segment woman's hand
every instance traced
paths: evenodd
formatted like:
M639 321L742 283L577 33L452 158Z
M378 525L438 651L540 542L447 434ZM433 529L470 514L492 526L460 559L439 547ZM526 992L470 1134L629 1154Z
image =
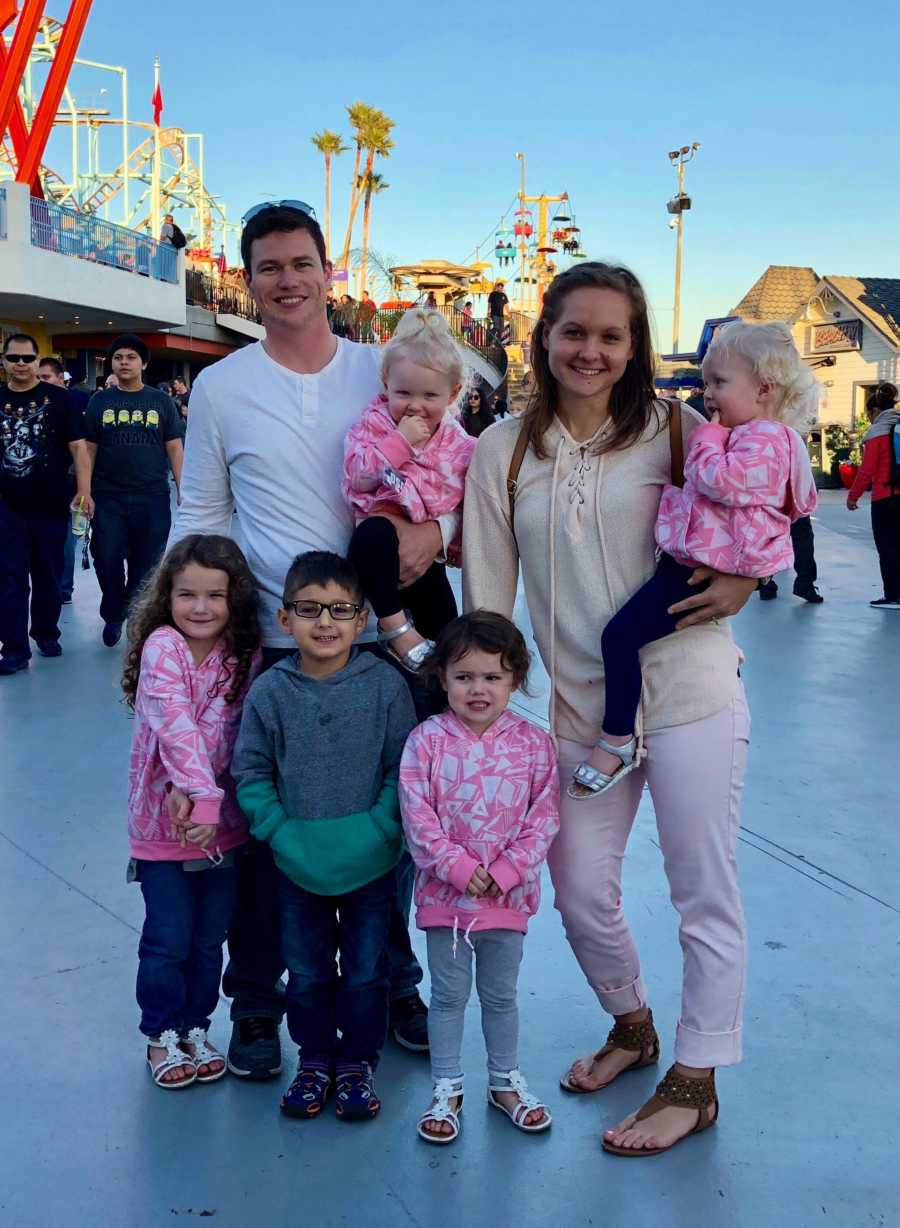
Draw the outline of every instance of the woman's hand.
M721 617L732 616L741 610L757 587L758 581L754 578L742 577L718 572L708 567L702 566L695 569L688 582L690 586L695 586L706 580L710 580L709 586L701 592L669 607L668 613L675 615L684 615L675 626L677 631L690 626L710 622Z
M848 496L846 504L848 511L854 511L858 510L858 501L853 499Z

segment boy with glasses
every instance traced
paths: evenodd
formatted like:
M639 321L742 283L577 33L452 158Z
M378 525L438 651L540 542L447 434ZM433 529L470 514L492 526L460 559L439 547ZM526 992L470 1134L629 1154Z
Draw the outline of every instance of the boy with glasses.
M286 577L279 623L298 649L259 677L248 693L232 766L240 803L255 838L271 845L276 865L282 948L288 970L287 1027L300 1052L296 1077L280 1102L284 1114L307 1119L320 1115L334 1084L337 1115L345 1120L370 1120L381 1107L372 1082L388 1026L388 937L396 894L396 866L403 848L397 787L401 751L416 719L410 693L396 669L353 646L368 621L359 578L347 559L319 550L296 557Z
M70 497L67 477L70 461L75 464L76 492L72 507L82 500L86 515L93 515L89 460L82 417L63 390L38 379L38 346L30 335L18 333L7 337L2 354L7 385L0 387L0 646L0 675L10 675L27 668L31 657L29 642L29 589L30 585L30 635L45 658L61 656L59 620L65 543L69 525Z
M341 493L345 435L362 410L382 389L379 349L333 335L326 310L332 275L323 235L311 207L299 199L260 203L245 214L241 245L245 279L267 333L262 341L245 347L201 371L192 387L189 434L179 507L169 546L191 532L229 534L236 508L244 551L261 591L264 664L270 665L294 647L278 621L283 579L295 550L347 551L355 520ZM278 912L274 907L274 867L268 846L251 838L240 857L240 901L228 939L230 959L222 985L232 1002L233 1032L227 1061L232 1074L248 1079L274 1078L282 1069L278 1025L283 1012ZM417 991L423 973L411 947L407 923L415 869L405 851L398 872L398 891L388 944L391 963L391 1030L396 1041L413 1052L427 1052L427 1010ZM459 527L459 512L419 525L397 520L402 583L407 586L426 573L438 555L454 541Z

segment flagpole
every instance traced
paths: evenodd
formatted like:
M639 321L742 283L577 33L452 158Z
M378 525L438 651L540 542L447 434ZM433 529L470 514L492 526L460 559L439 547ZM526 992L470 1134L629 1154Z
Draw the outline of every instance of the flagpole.
M154 115L154 153L152 173L152 201L151 218L152 238L159 240L161 227L160 176L161 159L160 130L158 115ZM158 56L154 62L154 98L159 90L160 72L160 62Z

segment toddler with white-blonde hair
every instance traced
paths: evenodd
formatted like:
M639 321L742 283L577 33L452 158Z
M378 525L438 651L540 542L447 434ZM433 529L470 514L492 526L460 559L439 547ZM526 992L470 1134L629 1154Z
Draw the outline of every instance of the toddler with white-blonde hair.
M364 594L377 616L378 641L406 668L415 672L427 656L439 631L457 615L456 604L442 561L435 561L422 577L400 590L399 540L394 520L422 523L458 511L462 503L466 474L475 444L453 413L466 377L462 355L441 313L418 307L405 312L384 352L380 371L385 391L373 400L346 435L342 490L358 521L347 553L361 577Z
M816 416L819 386L795 347L789 328L783 323L752 324L736 320L720 329L703 359L705 405L712 421L693 430L684 468L684 485L665 485L657 516L655 537L661 554L655 574L620 608L601 634L607 697L601 737L588 759L578 765L566 792L574 798L588 798L607 791L639 765L635 723L642 689L640 649L674 631L679 617L670 608L699 591L715 572L764 579L793 565L790 523L816 509L816 492L807 450L798 430L808 430Z

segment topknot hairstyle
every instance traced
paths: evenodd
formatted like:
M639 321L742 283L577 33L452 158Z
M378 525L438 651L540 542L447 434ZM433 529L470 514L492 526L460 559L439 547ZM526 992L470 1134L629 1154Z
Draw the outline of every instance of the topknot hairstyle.
M817 420L820 386L810 370L803 362L794 342L789 326L785 322L754 323L738 320L724 326L714 338L704 358L704 364L713 356L741 357L749 364L755 379L775 385L774 409L779 419L800 432L808 431Z
M461 352L455 341L445 318L440 312L420 307L413 307L403 314L391 339L384 348L381 365L381 377L386 381L392 364L400 359L405 359L443 374L455 385L462 386L465 382L466 371Z

